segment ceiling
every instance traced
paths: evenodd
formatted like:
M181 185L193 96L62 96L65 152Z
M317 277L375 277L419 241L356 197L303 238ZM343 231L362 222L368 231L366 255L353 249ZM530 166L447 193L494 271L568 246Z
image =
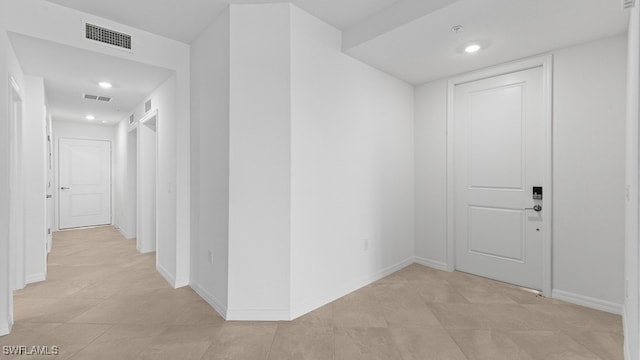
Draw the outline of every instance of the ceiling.
M219 14L231 3L242 4L280 3L287 1L277 0L133 0L88 1L84 0L47 0L47 1L105 18L133 27L186 43L191 43L212 21ZM401 0L291 0L290 2L332 25L340 29L347 28Z
M629 13L623 9L620 0L461 0L431 12L414 20L345 50L349 54L369 64L410 83L417 84L541 53L560 48L627 32ZM461 48L472 41L481 41L489 46L475 54L465 54ZM456 25L462 25L463 29L456 34L451 28Z
M140 103L161 84L172 75L173 71L77 48L14 33L9 33L9 37L25 74L44 78L46 94L53 120L76 121L87 122L84 116L91 114L95 116L95 123L113 125L130 114L126 113ZM83 93L113 97L109 103L83 99ZM107 90L99 87L100 81L107 81L113 84L112 88Z
M627 32L628 12L622 9L621 0L290 0L296 5L343 31L343 49L346 53L407 82L417 84L537 54L564 47ZM17 34L9 35L25 74L44 77L49 106L54 120L83 121L88 113L96 116L95 122L113 124L127 116L127 112L139 103L171 75L172 71ZM121 0L99 1L73 0L47 0L180 41L190 43L230 3L273 3L282 0ZM474 54L465 54L460 48L472 41L482 41L488 47ZM84 100L83 93L111 96L113 100L108 103ZM115 86L105 91L98 86L98 81L109 81ZM463 25L457 33L451 29L455 25Z
M628 12L622 9L621 0L289 0L294 4L343 31L343 50L350 55L412 84L417 84L537 54L564 47L626 32L628 23ZM184 42L189 43L230 3L277 3L285 0L121 0L99 1L75 0L46 0ZM489 46L474 55L464 54L459 48L470 41L481 41ZM462 30L456 33L450 29L455 25L463 25Z

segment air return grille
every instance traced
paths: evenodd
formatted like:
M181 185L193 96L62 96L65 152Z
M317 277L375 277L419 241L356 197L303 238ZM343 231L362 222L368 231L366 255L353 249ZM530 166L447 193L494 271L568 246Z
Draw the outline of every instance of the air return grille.
M100 101L105 102L109 102L113 99L111 97L94 95L85 93L84 95L83 93L83 98L86 100Z
M631 8L635 6L635 0L622 0L622 3L623 9L627 9Z
M115 31L87 23L85 25L85 37L88 39L108 44L114 46L126 49L131 50L131 36L126 34Z

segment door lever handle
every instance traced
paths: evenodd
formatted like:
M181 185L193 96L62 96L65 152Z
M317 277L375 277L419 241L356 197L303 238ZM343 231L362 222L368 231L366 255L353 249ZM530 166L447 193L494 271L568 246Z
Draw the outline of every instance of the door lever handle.
M535 210L533 211L540 212L542 210L542 206L540 205L534 205L533 207L529 208L525 208L525 210Z
M60 187L61 190L68 190L71 188L67 187Z

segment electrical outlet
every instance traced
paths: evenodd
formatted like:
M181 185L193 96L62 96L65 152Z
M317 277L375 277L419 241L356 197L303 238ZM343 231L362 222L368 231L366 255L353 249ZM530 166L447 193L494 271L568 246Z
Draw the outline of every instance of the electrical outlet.
M369 248L369 241L368 239L364 239L363 248L364 251L367 251Z
M210 264L213 264L214 262L213 251L211 250L209 250L208 255L209 255L208 259Z

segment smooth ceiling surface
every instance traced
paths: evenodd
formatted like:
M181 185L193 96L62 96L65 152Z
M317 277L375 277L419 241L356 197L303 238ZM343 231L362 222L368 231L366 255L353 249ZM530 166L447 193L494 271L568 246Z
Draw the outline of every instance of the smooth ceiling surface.
M546 52L551 50L627 32L629 10L623 10L620 1L607 0L461 0L383 34L373 39L348 49L347 53L373 66L413 84L420 84L428 81ZM465 54L461 49L471 41L482 41L489 45L486 49L474 54ZM457 34L450 29L455 25L462 25L463 29Z
M172 75L174 71L126 60L10 32L9 37L25 74L44 78L47 99L53 120L77 121L86 122L85 115L90 114L96 116L95 123L105 121L109 124L113 124L128 116L127 112L140 103L161 84ZM108 96L112 97L112 101L108 103L82 99L82 93ZM114 87L107 90L99 87L99 81L110 81Z
M269 0L122 0L97 1L76 0L47 0L47 1L105 18L130 26L186 43L191 43L215 18L229 3L242 4L281 3L287 1ZM344 29L398 2L400 0L292 0L290 2L339 29Z

